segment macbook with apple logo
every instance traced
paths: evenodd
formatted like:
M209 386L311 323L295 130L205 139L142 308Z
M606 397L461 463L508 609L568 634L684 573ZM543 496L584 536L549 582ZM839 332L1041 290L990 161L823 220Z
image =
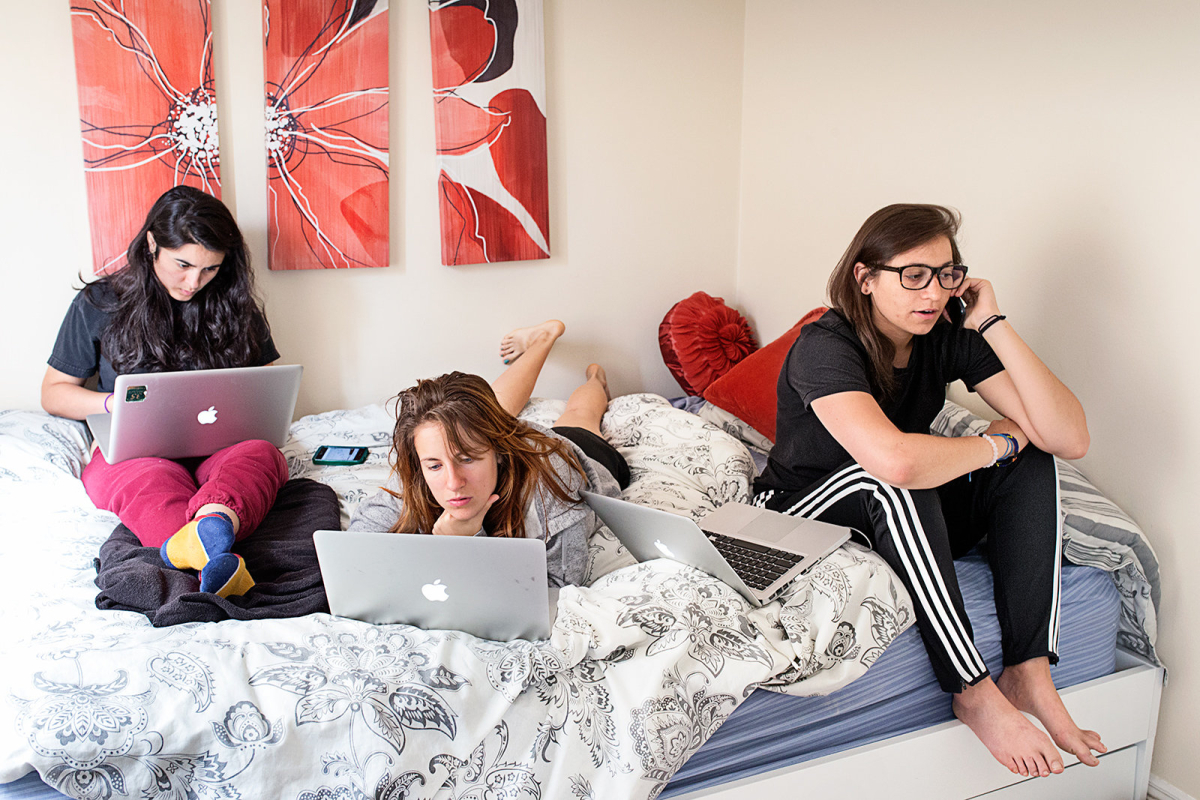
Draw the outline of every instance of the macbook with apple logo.
M483 536L470 537L374 532L318 530L313 536L331 614L378 624L404 623L429 630L456 630L494 641L549 638L558 592L547 587L545 546L542 540Z
M149 456L175 459L210 455L225 447L247 440L260 439L281 447L286 441L297 399L302 369L300 365L269 366L118 375L108 413L89 415L86 422L108 463Z
M742 503L726 503L696 522L689 517L583 490L582 495L605 523L638 561L667 558L693 566L730 585L755 606L761 606L775 597L796 577L808 571L822 559L850 538L850 528L783 514Z

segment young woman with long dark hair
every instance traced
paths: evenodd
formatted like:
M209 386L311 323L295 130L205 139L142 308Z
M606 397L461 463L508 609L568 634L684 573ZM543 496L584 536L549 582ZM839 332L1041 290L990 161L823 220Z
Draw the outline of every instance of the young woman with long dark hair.
M623 457L601 435L600 422L609 400L605 373L597 363L588 366L585 382L573 392L561 417L548 429L515 418L531 397L540 370L565 326L554 320L529 328L517 329L504 338L500 351L509 367L490 385L482 377L456 372L423 381L401 392L391 455L393 473L388 486L358 506L348 529L444 535L480 535L543 539L547 543L548 580L553 587L581 583L586 569L588 538L601 523L578 493L582 488L613 496L629 483L629 469Z
M78 292L64 319L41 387L41 404L47 412L76 420L108 411L117 374L268 365L279 357L258 299L243 236L229 211L219 200L192 187L177 186L160 195L128 249L126 265ZM138 458L109 465L97 449L81 475L86 491L98 507L114 512L145 546L160 546L164 562L173 567L200 570L200 589L224 596L243 594L254 584L240 556L230 552L234 542L248 536L265 516L287 476L286 460L269 442L253 440L228 447L205 459ZM84 385L95 374L95 389Z
M1057 745L1092 766L1106 749L1097 733L1080 729L1071 718L1051 681L1050 664L1057 661L1058 603L1061 533L1054 455L1078 459L1088 450L1089 436L1082 406L1017 334L1000 310L993 286L964 267L956 241L958 214L937 205L891 205L868 217L831 275L828 288L833 309L805 328L789 353L778 382L777 440L764 473L756 482L756 505L845 525L862 533L905 582L916 606L918 624L940 684L953 695L953 709L1004 766L1021 775L1044 776L1064 769ZM952 563L986 536L1002 636L1004 670L994 682L974 644ZM930 425L945 402L945 385L961 379L1002 417L978 437L946 438L930 435ZM965 317L955 325L945 312L953 297L965 301ZM1043 723L1054 743L1019 712L1027 711Z

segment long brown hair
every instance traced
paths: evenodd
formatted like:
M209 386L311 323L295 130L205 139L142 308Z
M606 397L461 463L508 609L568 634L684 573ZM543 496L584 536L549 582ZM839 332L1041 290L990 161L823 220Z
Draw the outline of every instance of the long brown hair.
M132 371L168 371L250 366L261 364L260 344L268 337L270 329L255 290L254 275L243 236L228 208L216 198L188 185L171 187L156 200L127 251L127 265L82 289L92 304L112 313L111 319L101 337L101 349L118 373ZM175 249L191 243L225 255L219 269L209 284L190 301L174 303L156 274L146 233L152 233L158 248ZM112 307L100 299L101 286L108 286L116 297Z
M898 255L943 235L950 241L954 263L961 263L961 255L955 238L960 224L959 212L939 205L917 204L893 204L877 211L864 222L830 276L827 289L831 306L851 324L866 350L870 360L872 383L878 399L889 398L896 388L893 366L895 351L894 343L875 325L872 313L872 299L863 293L855 272L855 264L862 263L869 267L871 276L880 271L871 265L884 263Z
M497 485L494 492L500 497L485 516L484 525L491 536L525 538L525 510L535 488L540 488L566 503L579 502L561 482L549 457L556 453L585 481L584 471L570 448L562 441L549 436L516 419L501 406L489 384L480 376L456 372L421 381L398 394L399 408L391 455L392 465L400 481L402 511L393 532L430 533L442 512L423 476L413 439L417 428L428 421L440 424L452 453L477 456L491 449L497 457Z

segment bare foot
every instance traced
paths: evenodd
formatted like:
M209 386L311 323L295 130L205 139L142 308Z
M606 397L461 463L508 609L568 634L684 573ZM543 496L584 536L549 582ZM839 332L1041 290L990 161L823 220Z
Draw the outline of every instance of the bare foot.
M1107 749L1096 732L1079 728L1071 717L1054 686L1050 674L1048 658L1035 658L1017 665L1006 667L997 682L998 688L1017 709L1031 714L1039 720L1049 733L1059 748L1076 756L1082 763L1095 767L1099 762L1092 752L1105 753Z
M565 324L558 320L548 320L538 325L515 329L511 331L502 338L500 346L500 355L505 364L513 362L533 344L543 338L549 336L551 343L565 332Z
M597 380L602 387L606 398L611 401L612 397L608 387L606 373L601 365L594 363L586 367L585 375L588 380Z
M1063 771L1062 757L1049 738L1013 706L989 677L955 695L953 699L953 709L956 717L969 727L1000 763L1015 773L1027 777L1044 777Z

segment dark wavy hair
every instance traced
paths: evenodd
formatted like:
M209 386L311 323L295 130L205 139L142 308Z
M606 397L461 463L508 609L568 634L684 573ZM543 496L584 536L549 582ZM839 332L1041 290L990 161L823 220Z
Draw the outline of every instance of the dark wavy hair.
M896 389L893 364L895 355L895 345L876 327L872 313L872 298L861 291L861 284L855 274L855 266L860 263L868 265L870 276L881 271L870 265L885 263L898 255L942 236L950 241L954 263L962 263L956 238L961 218L956 211L939 205L917 204L893 204L877 211L864 222L830 276L827 288L831 306L851 324L866 350L870 360L871 379L877 399L889 398Z
M169 371L258 365L261 360L260 344L269 336L269 326L254 287L249 255L241 232L227 207L216 198L190 186L175 186L159 197L151 208L142 227L129 245L125 267L83 288L89 302L112 315L101 339L101 348L118 373L135 371ZM215 276L191 301L174 301L156 276L146 233L151 232L158 248L175 249L191 243L225 255ZM103 286L112 291L113 299L104 299Z
M414 441L416 429L428 421L441 425L452 453L477 456L490 450L496 453L498 474L494 493L500 497L485 516L484 525L491 536L525 538L525 509L538 487L566 503L581 502L560 480L549 456L557 454L585 481L584 471L570 448L562 441L542 433L514 417L500 405L490 385L480 376L454 372L422 381L398 394L399 408L391 455L392 465L400 481L401 516L391 532L429 533L444 509L438 505L423 476Z

